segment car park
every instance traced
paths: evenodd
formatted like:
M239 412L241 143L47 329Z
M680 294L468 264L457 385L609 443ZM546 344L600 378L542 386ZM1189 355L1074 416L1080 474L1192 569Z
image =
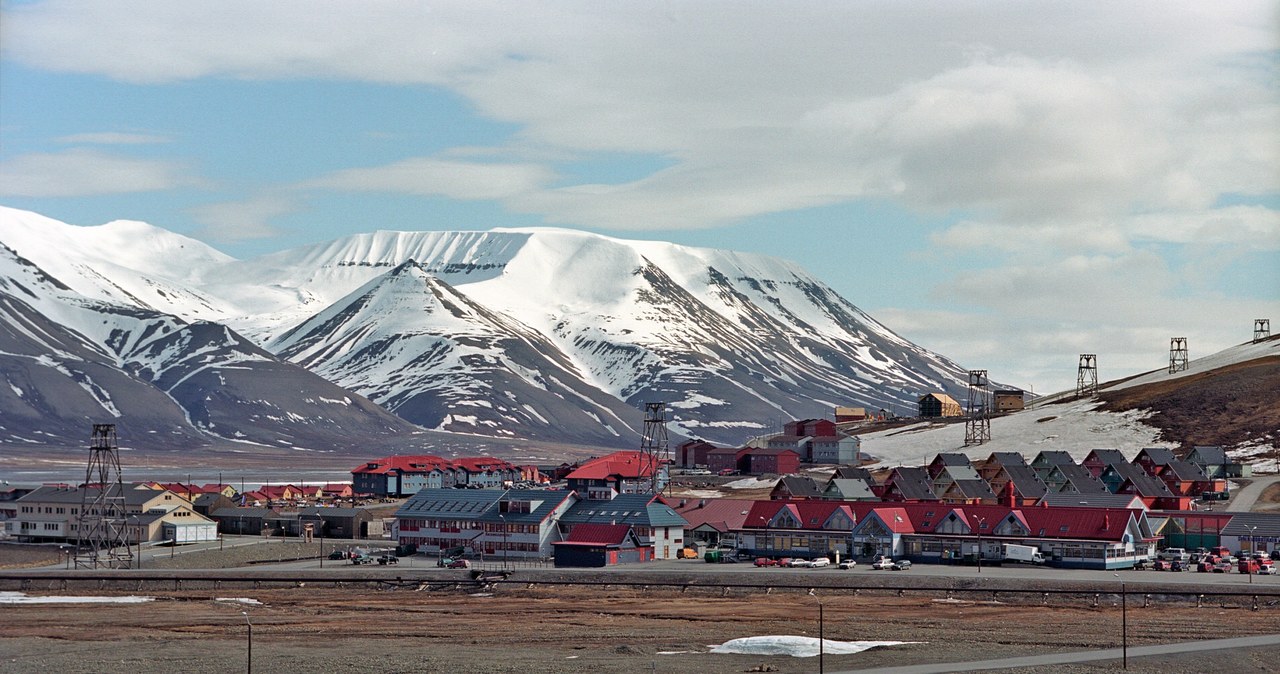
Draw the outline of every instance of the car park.
M765 557L758 557L753 561L755 567L774 567L778 566L778 560Z
M816 557L810 562L809 566L815 568L821 567L825 567L830 565L830 560L825 557Z
M846 559L839 562L838 568L847 570L855 568L857 564L856 560L850 559Z
M913 564L908 560L899 560L892 563L891 570L898 571L909 570Z

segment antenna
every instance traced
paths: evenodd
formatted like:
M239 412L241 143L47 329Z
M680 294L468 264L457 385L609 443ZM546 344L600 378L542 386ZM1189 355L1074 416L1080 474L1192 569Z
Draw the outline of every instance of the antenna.
M1188 364L1188 355L1187 338L1183 337L1171 337L1170 350L1169 373L1172 374L1179 371L1183 371L1187 370Z
M114 424L94 424L85 481L81 488L81 503L77 526L77 547L75 555L75 568L131 568L133 558L127 535L125 492L121 472Z
M1254 329L1253 342L1259 342L1270 337L1270 322L1269 318L1254 319Z
M1076 396L1081 397L1087 394L1091 394L1096 393L1098 384L1096 354L1079 354L1078 378Z
M669 483L664 477L670 457L665 417L665 403L661 402L645 403L646 412L641 450L644 456L643 465L650 470L650 493L659 494Z
M969 380L969 406L966 424L965 446L980 445L991 440L988 381L988 370L970 370L968 374Z

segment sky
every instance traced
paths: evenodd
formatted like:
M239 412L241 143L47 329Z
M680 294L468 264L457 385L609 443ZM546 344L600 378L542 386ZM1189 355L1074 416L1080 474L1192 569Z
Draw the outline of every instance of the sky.
M1254 318L1280 319L1280 6L1278 2L745 2L432 2L426 1L173 3L114 1L0 2L0 203L82 226L133 218L193 237L240 258L374 230L481 230L496 227L563 226L613 236L771 254L793 260L900 335L1006 384L1044 393L1075 387L1079 354L1095 353L1101 381L1167 366L1171 337L1187 337L1191 359L1251 339Z

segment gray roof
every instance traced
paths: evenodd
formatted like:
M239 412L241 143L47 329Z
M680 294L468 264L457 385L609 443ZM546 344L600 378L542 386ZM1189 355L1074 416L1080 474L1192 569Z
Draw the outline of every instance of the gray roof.
M936 463L945 466L967 466L971 465L971 461L967 455L961 453L949 452L938 453L935 458L931 463Z
M1222 528L1221 535L1246 536L1254 535L1260 537L1264 536L1271 537L1280 536L1280 513L1231 513L1232 519ZM1256 527L1252 532L1249 527Z
M1147 473L1139 466L1132 464L1125 463L1121 464L1112 464L1103 469L1103 473L1114 472L1129 481L1138 495L1149 497L1170 497L1174 495L1163 481Z
M1057 465L1053 468L1062 475L1065 481L1064 488L1067 483L1072 486L1076 493L1087 494L1103 494L1110 493L1105 484L1086 469L1073 463L1068 465Z
M308 507L298 510L300 516L338 517L358 517L365 514L370 514L369 510L358 508L322 507Z
M233 519L238 517L259 518L269 518L277 515L276 511L268 508L256 507L234 507L232 508L220 508L209 513L209 517L217 519Z
M1185 481L1207 481L1209 478L1199 466L1193 463L1175 460L1166 464L1165 470L1170 471L1180 480Z
M1187 456L1187 460L1200 465L1224 465L1230 462L1222 446L1195 446Z
M792 497L801 498L814 498L821 497L823 490L813 478L806 476L788 475L780 478L778 486L783 487Z
M1046 450L1039 453L1032 463L1038 465L1050 465L1055 466L1072 465L1076 465L1076 463L1069 453L1063 450Z
M1033 468L1024 464L1001 464L1004 470L1020 495L1024 498L1034 498L1043 496L1048 492L1047 487Z
M977 498L995 500L996 496L986 481L981 479L958 479L953 482L966 498Z
M1013 465L1028 465L1024 455L1018 452L994 452L989 456L988 460L993 460L1003 467L1007 467Z
M1096 458L1103 466L1119 463L1128 463L1128 461L1119 449L1111 449L1104 448L1100 449L1094 449L1089 453Z
M1141 507L1145 510L1145 506L1141 502L1137 495L1131 494L1076 494L1054 493L1045 495L1039 502L1054 507L1122 508ZM1133 505L1135 500L1139 500L1137 506Z
M1177 459L1169 448L1156 448L1143 448L1135 458L1134 463L1140 457L1145 455L1151 460L1154 465L1164 465Z
M843 479L837 478L829 481L823 493L825 498L838 498L842 500L879 500L865 480L857 479Z
M553 508L572 496L573 492L548 490L456 489L425 489L418 492L401 506L395 513L396 518L413 517L500 522L537 524L542 521ZM503 512L500 505L504 501L526 501L532 504L530 512Z
M564 522L577 524L582 523L623 524L635 526L685 526L689 522L652 494L621 494L610 500L582 500L570 507L560 519Z
M98 488L85 489L77 488L43 486L17 500L19 501L49 503L63 503L75 505L81 504L87 492L90 499L94 498L102 491ZM166 492L165 491L142 488L138 489L124 488L123 493L123 499L126 506L140 506ZM119 486L113 484L107 491L108 498L119 498L121 493ZM175 495L182 502L187 502L182 497Z
M938 500L932 488L931 480L925 468L901 466L894 469L892 486L907 500Z
M866 481L870 484L872 477L871 473L867 468L855 466L841 465L836 467L832 477L835 479L856 479Z

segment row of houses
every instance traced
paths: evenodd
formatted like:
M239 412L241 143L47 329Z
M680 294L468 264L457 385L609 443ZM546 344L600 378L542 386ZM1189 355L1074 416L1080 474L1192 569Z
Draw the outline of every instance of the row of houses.
M961 453L939 453L928 465L895 467L876 478L867 469L840 466L825 483L804 475L784 476L773 490L774 499L819 499L857 501L930 502L1024 506L1041 502L1048 495L1070 495L1082 504L1092 498L1116 495L1137 497L1148 509L1190 510L1195 499L1208 495L1224 494L1228 487L1225 476L1248 474L1248 466L1227 462L1221 447L1197 447L1181 460L1165 448L1141 449L1131 461L1116 449L1094 449L1079 464L1065 451L1043 451L1030 462L1018 452L995 452L984 460L973 460Z
M274 503L285 503L303 501L320 501L352 498L355 494L352 485L347 483L332 483L321 485L298 485L294 484L264 485L252 490L238 490L233 485L216 483L200 485L188 483L165 483L155 481L138 483L139 487L156 490L167 490L193 502L203 496L224 496L234 501L247 505L259 506Z
M404 497L425 489L434 489L463 487L479 489L491 489L518 482L540 483L547 481L534 466L519 466L504 460L484 456L447 459L432 455L385 457L371 460L352 470L352 486L356 493L385 497Z
M839 429L836 422L824 419L805 419L785 423L782 432L753 438L740 448L721 448L699 439L690 440L676 447L675 463L682 468L705 468L717 473L752 474L783 474L797 472L803 464L856 464L860 459L860 439Z

